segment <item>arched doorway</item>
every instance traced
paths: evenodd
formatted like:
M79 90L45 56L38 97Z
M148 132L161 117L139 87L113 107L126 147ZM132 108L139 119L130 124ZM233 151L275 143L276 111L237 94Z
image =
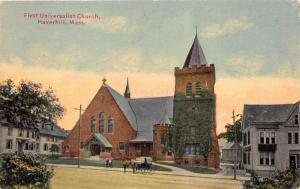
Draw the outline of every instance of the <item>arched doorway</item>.
M90 148L91 156L100 155L100 145L98 144L91 144Z

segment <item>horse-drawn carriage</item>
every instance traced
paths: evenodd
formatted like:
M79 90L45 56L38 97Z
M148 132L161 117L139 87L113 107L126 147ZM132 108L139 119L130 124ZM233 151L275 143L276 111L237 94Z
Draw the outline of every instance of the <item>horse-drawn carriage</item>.
M151 169L152 163L152 158L150 157L139 157L132 161L132 164L133 172L146 172L146 171L150 172L153 170Z

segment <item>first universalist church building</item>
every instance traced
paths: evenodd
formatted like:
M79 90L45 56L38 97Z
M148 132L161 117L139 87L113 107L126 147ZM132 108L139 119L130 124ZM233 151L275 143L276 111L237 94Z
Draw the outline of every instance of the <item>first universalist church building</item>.
M183 160L191 165L200 164L215 168L219 168L219 150L216 132L216 97L214 92L215 78L215 68L213 64L208 64L200 45L196 34L192 45L182 68L175 67L175 91L174 96L143 98L131 98L130 90L128 80L123 96L106 83L104 78L102 85L82 115L81 128L79 128L79 120L75 125L67 138L63 144L63 156L78 156L79 152L79 144L81 147L81 157L113 158L115 159L145 157L151 157L155 160Z

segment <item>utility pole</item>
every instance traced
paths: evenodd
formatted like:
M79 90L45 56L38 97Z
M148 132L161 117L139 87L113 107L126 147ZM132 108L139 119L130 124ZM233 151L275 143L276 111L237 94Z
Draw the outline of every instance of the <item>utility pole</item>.
M78 168L80 168L80 158L81 142L81 132L82 118L82 114L81 116L82 112L82 106L80 103L80 108L78 109L79 108L75 108L75 110L79 110L79 123L78 132L79 130L78 135L78 163L77 161L78 165Z
M237 134L235 122L235 113L233 108L233 118L232 116L233 120L234 134L234 139L235 153L236 151L235 155L234 168L234 180L236 180L236 175L237 169L236 165L237 165L238 152L237 143Z

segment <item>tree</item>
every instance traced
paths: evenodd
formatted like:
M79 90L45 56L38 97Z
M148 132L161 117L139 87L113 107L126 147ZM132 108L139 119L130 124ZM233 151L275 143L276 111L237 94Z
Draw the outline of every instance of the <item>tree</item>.
M50 180L53 175L53 170L48 168L46 164L39 158L35 157L30 154L17 153L15 154L9 154L4 156L3 159L2 166L0 170L0 187L7 188L47 188Z
M34 83L30 81L21 81L17 87L12 80L8 79L0 84L0 93L1 101L0 99L1 112L0 119L6 118L8 122L18 127L23 127L24 125L35 128L38 123L54 122L58 119L62 117L64 113L64 107L60 105L59 100L55 95L51 88L44 90L42 89L42 85L38 83Z
M237 132L237 141L238 143L242 142L242 114L237 114L236 117L235 126L232 124L227 123L225 126L226 130L226 132L223 132L219 134L218 138L224 138L228 141L226 142L234 142L235 138L235 128Z

